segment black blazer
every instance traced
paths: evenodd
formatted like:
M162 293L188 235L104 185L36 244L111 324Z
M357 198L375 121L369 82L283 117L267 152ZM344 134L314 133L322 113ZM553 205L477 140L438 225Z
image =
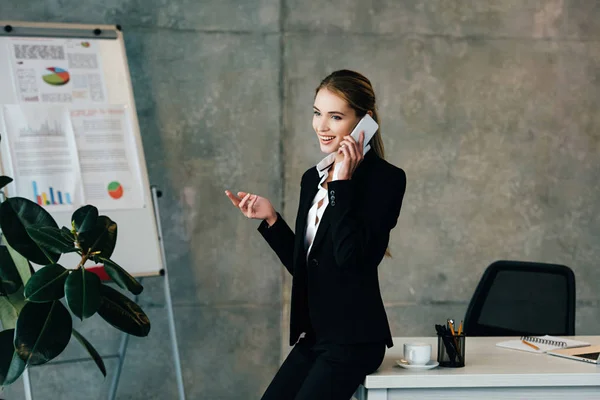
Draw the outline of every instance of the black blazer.
M392 347L392 339L379 287L377 268L383 257L389 241L390 232L397 222L406 186L406 177L403 170L392 165L379 157L371 150L366 155L355 171L351 180L331 181L328 185L329 202L316 233L308 259L304 247L307 214L318 189L319 176L315 166L306 171L302 177L299 207L296 222L295 234L280 215L270 228L265 220L257 228L293 277L291 308L290 345L295 344L302 332L319 339L339 344L385 341L388 347Z

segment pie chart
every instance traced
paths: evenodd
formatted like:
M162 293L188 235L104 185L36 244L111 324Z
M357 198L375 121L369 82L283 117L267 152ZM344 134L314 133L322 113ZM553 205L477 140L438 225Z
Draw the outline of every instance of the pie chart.
M58 86L64 85L69 82L70 78L70 74L65 70L61 68L57 67L50 67L46 68L50 73L42 76L42 79L47 83L51 85Z
M123 195L123 189L122 185L118 182L116 181L114 181L108 184L108 195L114 199L120 199Z

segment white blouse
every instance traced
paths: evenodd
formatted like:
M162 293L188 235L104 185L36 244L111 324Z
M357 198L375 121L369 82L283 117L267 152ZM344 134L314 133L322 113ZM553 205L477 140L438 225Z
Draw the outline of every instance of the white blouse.
M313 200L308 213L305 240L304 242L307 258L309 253L324 212L329 203L328 192L322 185L327 179L329 175L329 168L334 164L337 152L330 154L318 163L316 167L320 177L320 180L318 184L318 190ZM332 180L338 180L338 172L343 161L336 166L334 171ZM322 200L322 204L319 208L318 204Z

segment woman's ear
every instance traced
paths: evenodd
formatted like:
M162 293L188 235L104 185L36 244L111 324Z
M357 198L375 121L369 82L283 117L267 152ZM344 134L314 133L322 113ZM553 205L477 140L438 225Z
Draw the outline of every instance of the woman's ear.
M372 117L373 116L373 112L369 110L368 112L367 110L367 114Z

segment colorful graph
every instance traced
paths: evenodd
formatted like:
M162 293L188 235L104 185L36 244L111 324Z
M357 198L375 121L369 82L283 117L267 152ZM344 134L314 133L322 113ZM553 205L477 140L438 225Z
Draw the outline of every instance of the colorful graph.
M110 196L114 199L120 199L123 195L124 191L122 186L119 182L115 181L112 181L108 186L108 192Z
M70 79L70 73L65 70L59 67L50 67L46 69L52 73L50 73L42 76L42 79L48 84L56 86L60 86L64 85L68 83Z
M37 182L32 180L33 192L34 198L39 205L55 205L72 204L70 194L68 193L64 193L64 202L63 199L63 194L60 190L55 192L53 187L49 187L48 193L44 192L40 193L38 190Z

